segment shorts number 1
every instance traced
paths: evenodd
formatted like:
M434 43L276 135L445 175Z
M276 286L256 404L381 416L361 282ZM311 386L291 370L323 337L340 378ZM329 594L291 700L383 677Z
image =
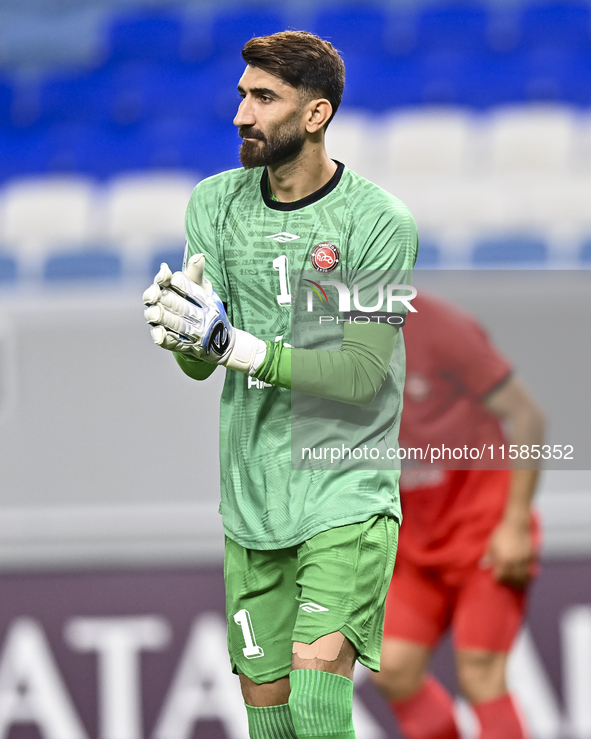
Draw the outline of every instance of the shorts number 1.
M256 644L256 642L250 614L247 610L243 609L234 615L234 621L241 627L245 644L247 645L243 650L243 654L247 659L251 659L264 656L264 652L262 648Z

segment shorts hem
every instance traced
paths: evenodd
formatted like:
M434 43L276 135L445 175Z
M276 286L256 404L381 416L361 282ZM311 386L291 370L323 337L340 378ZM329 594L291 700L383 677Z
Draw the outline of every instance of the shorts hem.
M274 682L284 677L288 677L292 669L291 663L287 669L278 668L262 676L261 675L253 676L248 674L244 671L241 672L236 665L232 665L232 672L237 675L242 674L253 682L258 685Z
M357 661L375 672L379 672L380 668L380 658L379 653L377 659L366 653L362 648L363 639L350 627L346 624L342 627L341 631L354 647L357 652Z
M426 646L431 648L435 648L441 640L447 629L444 629L435 636L431 637L424 636L420 636L413 634L411 635L407 633L390 631L385 630L383 636L384 640L389 639L396 639Z
M517 635L513 637L508 645L506 643L502 645L498 644L493 645L480 643L481 644L472 643L468 644L464 643L460 643L452 636L452 643L454 651L473 650L507 654L510 652Z
M346 637L358 653L357 660L363 665L376 672L380 671L380 659L367 655L364 651L360 651L363 640L350 626L344 624L337 628L332 628L328 631L324 630L320 633L312 638L308 635L297 634L294 632L292 636L293 642L300 642L306 644L311 644L324 636L331 633L340 632Z

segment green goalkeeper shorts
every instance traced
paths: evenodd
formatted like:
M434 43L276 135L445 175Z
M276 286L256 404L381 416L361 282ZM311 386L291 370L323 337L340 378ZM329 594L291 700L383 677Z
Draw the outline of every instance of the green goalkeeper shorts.
M393 571L398 539L398 523L392 518L377 516L365 522L338 527L321 533L296 546L278 550L248 550L226 537L224 573L225 577L229 651L233 671L245 675L256 683L271 682L290 674L293 642L312 643L324 635L339 631L349 639L357 651L359 661L373 670L379 670L386 596Z

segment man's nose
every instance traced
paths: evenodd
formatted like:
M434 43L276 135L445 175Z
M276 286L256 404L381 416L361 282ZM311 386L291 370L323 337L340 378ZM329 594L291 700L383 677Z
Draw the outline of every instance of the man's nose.
M235 126L239 127L242 126L251 126L255 124L255 120L252 107L249 101L245 97L240 104L236 115L233 122Z

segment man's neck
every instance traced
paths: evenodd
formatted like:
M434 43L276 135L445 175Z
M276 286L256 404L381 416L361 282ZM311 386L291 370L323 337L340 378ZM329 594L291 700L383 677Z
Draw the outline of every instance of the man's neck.
M322 188L332 178L338 166L328 156L323 146L319 152L320 144L309 148L305 147L297 158L268 167L269 181L272 194L279 202L291 202L300 200Z

